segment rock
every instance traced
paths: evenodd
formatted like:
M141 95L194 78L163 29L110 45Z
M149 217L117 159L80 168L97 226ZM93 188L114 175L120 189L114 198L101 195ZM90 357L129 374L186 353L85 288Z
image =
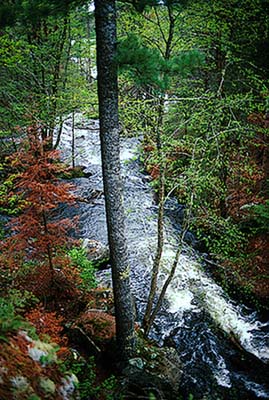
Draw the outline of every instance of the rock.
M182 374L182 364L178 354L174 348L163 348L151 347L146 357L150 359L136 358L129 360L129 365L124 369L123 374L125 378L125 382L122 383L127 386L127 390L134 392L138 395L149 396L150 393L154 394L156 399L161 399L172 400L176 398L179 391Z
M45 366L53 362L57 362L57 357L55 344L43 342L39 340L34 340L36 341L32 341L32 345L28 347L28 353L32 360L40 362L42 366Z
M108 345L114 339L116 334L116 330L115 317L101 310L95 309L91 309L93 310L88 310L81 314L77 320L68 328L68 336L74 343L83 344L84 349L91 354L98 356Z
M79 382L78 381L77 377L73 374L69 375L71 376L67 376L61 379L62 383L62 384L59 389L59 392L63 399L64 400L69 400L74 399L73 395L75 392Z
M103 194L103 190L102 190L95 189L91 190L87 197L87 201L90 202L91 202L96 199L98 199L102 197L104 193Z
M130 365L135 367L139 369L143 369L144 367L144 360L143 362L142 358L141 358L135 357L137 358L130 359L129 362Z
M17 377L13 377L10 379L12 386L15 390L16 391L25 392L29 387L30 386L28 381L26 377L22 376L15 376Z
M177 352L174 348L162 348L157 355L157 363L156 370L157 374L162 380L168 384L166 385L171 385L172 389L177 392L179 390L180 382L182 374L182 370L180 369L181 363L180 358Z
M105 266L107 266L110 257L109 250L108 246L105 245L98 241L85 238L82 243L82 247L87 250L86 251L88 260L93 261L95 265L99 268L101 268Z
M87 167L82 165L78 165L74 167L70 167L64 172L63 177L66 179L80 178L83 177L88 178L93 175L91 174L93 173L89 172L86 171Z
M86 131L86 133L86 134L88 133L87 131L90 130L99 130L99 120L92 119L88 119L86 116L80 115L78 114L75 121L75 125L76 129L82 129Z

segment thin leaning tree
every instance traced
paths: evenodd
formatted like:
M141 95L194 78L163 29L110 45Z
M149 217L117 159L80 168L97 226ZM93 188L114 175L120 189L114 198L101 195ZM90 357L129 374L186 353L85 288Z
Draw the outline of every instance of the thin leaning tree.
M125 233L124 210L123 206L122 185L120 169L120 154L118 108L118 89L117 74L116 51L116 7L115 0L95 0L95 10L97 53L98 90L102 167L109 243L112 267L112 277L115 307L116 325L116 333L119 357L121 361L125 361L132 357L135 345L134 332L134 319L130 288L130 269L128 260L127 243Z
M137 34L127 32L127 37L121 41L118 51L118 61L120 70L127 70L136 84L143 88L146 94L149 88L156 114L155 124L152 130L152 139L155 143L158 174L158 210L157 243L151 274L151 282L145 312L142 323L145 335L147 337L164 299L166 291L174 276L181 252L182 246L189 222L189 217L185 218L181 235L179 238L177 251L169 272L161 288L159 286L159 278L164 246L164 212L166 184L166 158L165 149L168 143L164 133L165 123L165 102L169 101L170 94L173 89L173 81L190 72L200 64L202 60L201 54L194 50L181 52L175 50L176 34L176 23L182 11L182 1L174 0L165 0L161 2L154 0L124 1L132 4L157 31L160 38L156 45L154 41L152 47L146 44L153 42L148 35L146 43ZM163 26L162 18L163 10L166 14L166 26ZM146 13L152 8L151 14Z

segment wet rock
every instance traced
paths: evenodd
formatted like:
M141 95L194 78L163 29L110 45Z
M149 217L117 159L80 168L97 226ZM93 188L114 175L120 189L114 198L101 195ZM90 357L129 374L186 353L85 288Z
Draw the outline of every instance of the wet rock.
M82 248L86 249L87 257L89 260L93 262L95 266L101 269L108 265L110 255L108 246L107 246L102 243L98 241L85 238L82 243Z
M90 191L89 191L81 196L77 198L78 203L79 202L91 204L94 204L94 200L101 198L103 195L103 190L94 189Z
M99 128L99 120L89 119L81 114L80 115L78 114L76 119L75 120L75 125L76 129L93 130L98 130Z
M74 399L73 394L75 392L79 382L78 381L77 377L73 374L69 375L71 376L67 376L61 379L62 384L59 389L59 392L63 399L65 400Z
M130 365L135 367L139 369L143 369L144 367L144 360L143 362L142 358L141 358L135 357L137 358L130 359L129 362Z
M97 199L99 198L104 194L103 191L103 190L94 189L92 190L91 190L87 197L88 201L94 201L92 200Z
M150 350L150 360L144 360L142 356L139 358L131 359L128 366L124 369L123 373L125 377L125 385L127 386L127 390L137 393L139 395L149 396L150 393L154 394L156 399L163 399L170 400L175 399L179 391L182 374L182 364L178 354L174 348L156 348Z

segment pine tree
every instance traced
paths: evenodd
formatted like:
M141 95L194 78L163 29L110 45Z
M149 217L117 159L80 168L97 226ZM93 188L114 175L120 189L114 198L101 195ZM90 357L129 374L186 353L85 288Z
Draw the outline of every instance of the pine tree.
M67 233L73 224L69 219L56 220L54 214L56 210L61 203L74 203L75 196L71 193L72 185L60 182L57 176L63 169L63 166L57 162L59 154L56 150L48 152L45 148L45 143L40 136L40 131L37 126L28 127L28 136L26 147L24 146L16 153L12 157L12 163L13 167L20 171L17 176L15 184L15 193L23 198L24 206L20 215L12 219L10 225L13 233L2 244L3 253L0 261L3 268L9 267L10 270L17 270L31 260L38 262L44 269L49 268L50 280L53 285L55 267L54 260L59 254L63 246L67 244ZM61 258L57 257L57 268L61 262Z
M130 273L125 232L124 215L122 192L122 184L120 170L119 122L118 121L118 95L116 53L116 11L115 0L95 0L96 33L97 37L97 61L99 110L103 176L108 232L112 269L113 289L114 295L116 322L116 334L119 354L119 358L124 362L132 356L134 349L134 322L133 309L131 300L130 283L129 279Z

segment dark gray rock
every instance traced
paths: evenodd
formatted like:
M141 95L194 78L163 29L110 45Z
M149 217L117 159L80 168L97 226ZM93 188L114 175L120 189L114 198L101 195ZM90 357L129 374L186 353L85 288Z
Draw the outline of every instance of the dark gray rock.
M182 364L178 354L174 348L156 348L150 350L150 359L148 359L149 353L146 361L142 355L141 358L130 359L128 366L123 370L124 382L127 388L127 392L135 392L139 395L147 396L151 393L154 394L156 399L161 399L170 400L175 399L179 392L182 373Z

